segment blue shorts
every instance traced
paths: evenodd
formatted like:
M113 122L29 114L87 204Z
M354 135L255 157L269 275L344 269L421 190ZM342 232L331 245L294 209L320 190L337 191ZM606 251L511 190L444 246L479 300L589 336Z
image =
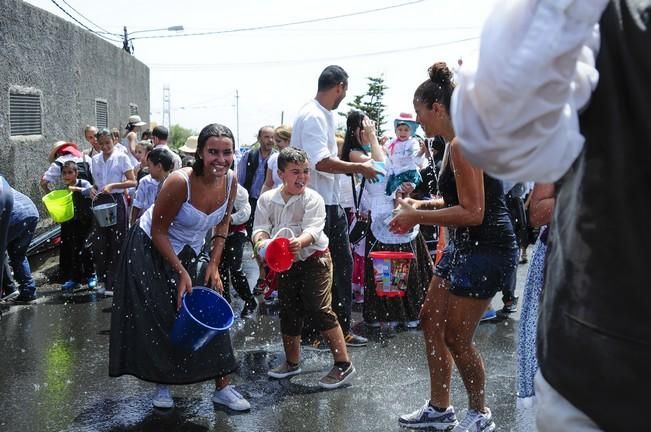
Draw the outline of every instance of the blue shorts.
M450 282L449 292L458 296L482 299L489 299L504 288L508 288L516 274L518 258L518 248L473 247L458 249L452 241L446 247L439 263L434 270L434 274Z

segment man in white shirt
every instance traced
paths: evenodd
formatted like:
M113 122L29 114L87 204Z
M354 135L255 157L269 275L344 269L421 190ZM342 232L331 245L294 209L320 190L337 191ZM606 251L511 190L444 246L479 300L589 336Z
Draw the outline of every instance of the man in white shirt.
M182 161L179 155L172 151L167 144L169 133L168 129L163 126L156 126L152 132L152 143L154 148L161 147L166 149L171 152L174 163L173 166L173 170L179 169L182 165Z
M324 231L330 241L333 263L332 306L338 318L348 346L363 346L369 343L366 339L351 332L352 292L352 256L348 236L348 225L346 216L340 204L339 174L361 174L368 179L374 179L378 171L372 166L371 161L362 164L342 161L337 157L337 149L335 133L335 121L332 111L337 108L346 95L348 84L348 75L341 66L332 65L325 68L319 77L317 96L301 108L293 125L290 145L304 150L308 155L310 166L310 187L318 192L324 199L326 206L326 223ZM304 329L304 343L315 344L316 333L313 328Z

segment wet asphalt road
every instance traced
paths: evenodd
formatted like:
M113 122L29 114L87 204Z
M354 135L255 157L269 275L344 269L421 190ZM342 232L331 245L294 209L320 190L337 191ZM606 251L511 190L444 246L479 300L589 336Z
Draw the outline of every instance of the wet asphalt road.
M238 319L230 331L241 369L232 378L238 389L252 404L252 412L240 414L221 409L210 401L213 383L172 387L176 407L165 412L151 407L153 385L130 377L108 378L108 340L111 300L89 291L79 291L73 298L65 300L59 295L57 284L38 287L42 296L35 305L11 307L0 320L0 340L3 346L0 361L0 431L183 431L192 432L215 431L398 431L398 415L418 409L428 396L428 377L421 331L400 331L392 338L376 332L367 332L363 324L357 324L356 330L372 339L368 347L350 349L357 373L350 386L333 391L321 390L316 383L330 369L332 362L329 352L303 351L302 373L289 380L272 381L265 376L268 369L277 365L283 358L276 307L262 305L252 318ZM498 431L534 431L531 415L515 415L515 340L519 313L510 319L495 323L481 323L475 338L487 368L487 402L492 410ZM466 400L462 383L455 370L452 385L452 402L461 418L465 412ZM518 296L522 291L527 267L520 265L518 275ZM257 268L249 260L246 267L252 283L257 277ZM492 303L496 308L502 307L499 294ZM242 308L239 299L233 304L236 312ZM353 317L358 323L362 318L357 311Z

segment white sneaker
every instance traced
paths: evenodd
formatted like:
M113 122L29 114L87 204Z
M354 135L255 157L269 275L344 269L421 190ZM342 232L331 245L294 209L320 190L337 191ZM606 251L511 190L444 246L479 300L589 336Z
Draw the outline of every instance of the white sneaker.
M468 411L464 419L454 428L452 432L491 432L495 430L496 426L492 419L492 415L490 409L486 408L486 413L474 410L468 410Z
M427 401L423 407L411 413L399 416L399 426L412 429L422 429L448 431L458 425L458 422L454 410L452 406L447 407L445 411L440 412L434 409Z
M420 321L418 320L414 320L412 321L405 321L404 324L406 328L411 329L416 329L420 323Z
M172 408L174 406L174 402L172 398L169 386L165 385L158 384L157 387L156 393L152 400L152 405L157 408L166 409Z
M235 389L233 385L226 385L223 389L215 391L212 397L212 400L214 403L226 406L231 409L237 411L245 411L250 410L251 407L249 402L239 393Z

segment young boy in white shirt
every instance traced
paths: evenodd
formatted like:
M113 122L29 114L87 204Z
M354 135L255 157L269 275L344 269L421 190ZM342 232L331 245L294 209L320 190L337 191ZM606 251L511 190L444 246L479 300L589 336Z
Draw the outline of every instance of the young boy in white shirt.
M289 247L295 259L291 268L279 275L278 285L281 329L286 361L268 372L269 377L278 379L287 378L300 373L300 341L304 318L309 318L327 341L334 358L334 365L331 371L319 380L321 388L336 389L351 379L355 371L348 355L343 333L331 305L332 262L328 247L329 240L324 232L326 210L323 198L315 191L306 187L310 177L310 172L307 155L303 150L287 147L280 152L278 158L278 173L283 182L281 187L263 193L258 199L252 235L256 252L282 230L290 229L295 235L290 240Z
M159 147L150 151L145 158L149 173L140 179L136 192L131 214L131 225L134 225L136 220L154 203L162 184L174 167L174 160L171 151L164 148Z

